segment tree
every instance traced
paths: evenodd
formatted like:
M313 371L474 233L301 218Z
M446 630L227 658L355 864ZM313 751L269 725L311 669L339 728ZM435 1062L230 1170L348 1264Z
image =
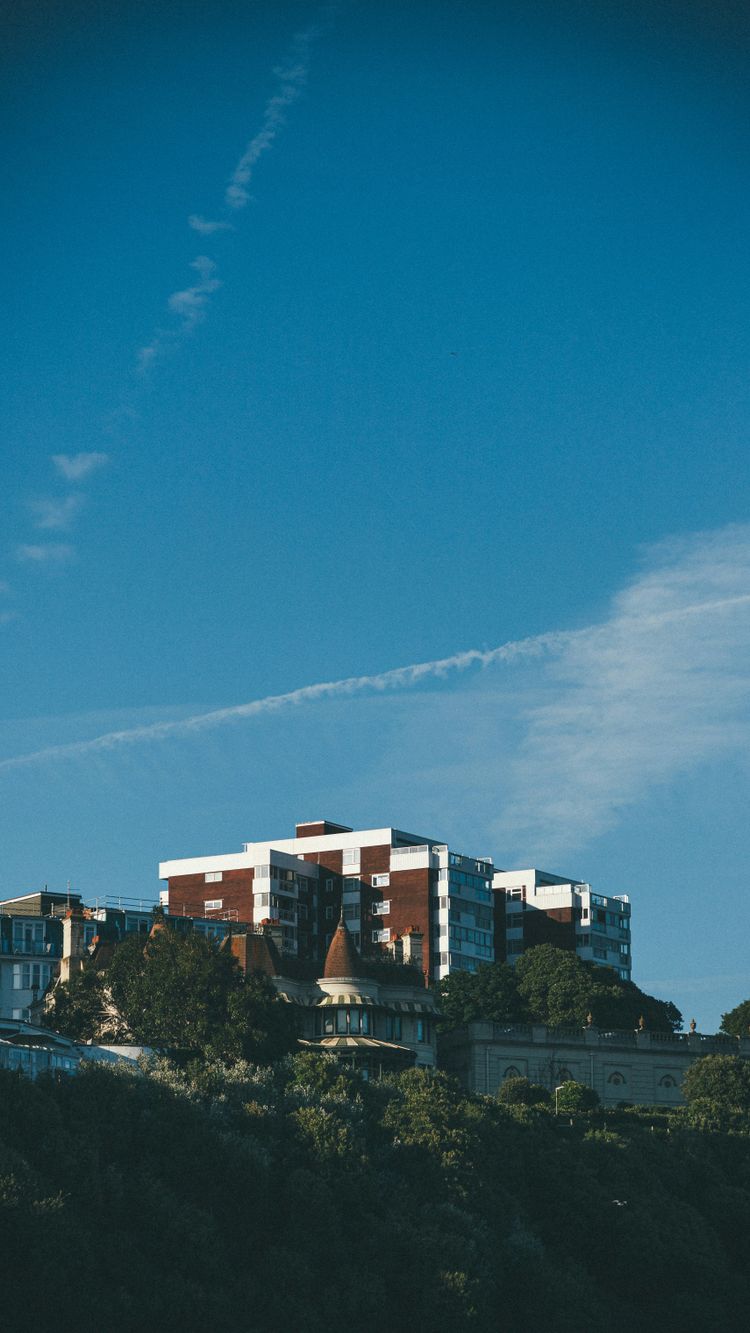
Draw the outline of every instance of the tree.
M736 1055L708 1055L694 1062L686 1072L683 1079L682 1090L694 1122L699 1121L710 1128L713 1121L717 1127L728 1119L744 1118L750 1116L750 1061Z
M567 1113L584 1112L594 1109L599 1105L600 1098L594 1089L574 1080L567 1080L559 1086L556 1095L556 1109Z
M145 944L142 935L130 935L118 945L105 973L90 967L55 988L49 1006L50 1023L76 1040L128 1039L150 1046L186 1051L227 1060L272 1061L296 1048L297 1023L293 1007L278 999L270 979L260 973L244 977L234 956L194 931L185 934L165 927L152 934Z
M727 1013L722 1016L720 1031L736 1037L747 1037L750 1033L750 998L738 1005Z
M642 1015L650 1030L673 1031L682 1026L682 1016L673 1004L647 995L633 983L621 979L614 970L580 960L575 953L546 944L530 949L520 957L515 969L518 979L518 993L532 1020L550 1025L585 1025L590 1014L598 1027L630 1029L636 1028Z
M76 1041L87 1041L96 1039L99 1035L105 1010L105 999L101 974L92 967L88 967L72 976L69 981L57 984L45 1000L45 1020L51 1027Z
M497 1094L498 1100L505 1104L530 1106L550 1104L550 1094L542 1085L531 1082L528 1078L521 1076L507 1078L501 1085Z
M522 954L516 965L519 994L532 1020L552 1026L570 1024L584 1026L589 1012L592 986L591 972L575 953L546 944L535 947Z
M464 971L455 971L440 982L441 1012L451 1026L457 1026L479 1019L500 1022L524 1022L525 1012L519 994L515 969L506 963L482 964L474 974Z
M274 1059L293 1049L296 1043L296 1021L292 1007L279 1000L268 977L257 974L244 978L233 955L193 930L185 934L164 927L150 936L144 948L140 936L125 940L116 950L107 975L112 995L136 1038L144 1044L183 1049L230 1059Z

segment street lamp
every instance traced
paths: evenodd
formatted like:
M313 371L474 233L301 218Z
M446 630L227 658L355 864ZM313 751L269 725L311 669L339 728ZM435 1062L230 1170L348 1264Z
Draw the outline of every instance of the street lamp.
M565 1085L559 1085L554 1088L555 1102L555 1115L558 1116L558 1096L559 1092L563 1087Z

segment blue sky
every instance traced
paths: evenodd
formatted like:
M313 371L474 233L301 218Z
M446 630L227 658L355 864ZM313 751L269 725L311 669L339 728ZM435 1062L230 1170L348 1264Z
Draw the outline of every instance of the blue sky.
M188 4L36 3L6 15L3 101L7 238L0 627L0 886L5 893L69 879L85 893L156 894L159 858L231 849L313 817L414 828L507 865L537 863L633 898L635 979L674 1000L706 1030L750 991L744 858L746 838L750 563L748 516L748 21L738 5L545 3ZM368 681L207 724L162 725L352 676ZM395 679L382 672L528 640L525 649ZM92 738L138 732L92 747Z

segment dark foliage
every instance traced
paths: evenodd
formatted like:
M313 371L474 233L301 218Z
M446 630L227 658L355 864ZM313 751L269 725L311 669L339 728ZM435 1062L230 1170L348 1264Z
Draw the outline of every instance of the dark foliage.
M720 1031L733 1036L747 1038L750 1034L750 1000L746 1000L722 1016Z
M270 1068L205 1061L180 1069L164 1061L145 1075L93 1066L58 1082L0 1073L0 1244L3 1257L3 1318L8 1328L74 1327L82 1333L133 1333L144 1328L177 1333L275 1333L430 1329L432 1333L495 1333L526 1329L703 1333L705 1329L744 1330L750 1287L750 1135L691 1130L685 1116L595 1111L562 1120L543 1108L468 1097L448 1078L411 1072L370 1086L329 1060L302 1054Z
M575 953L545 944L527 950L513 967L505 963L487 964L479 967L476 973L455 972L441 982L441 1010L448 1025L455 1026L479 1019L508 1023L538 1022L552 1026L584 1026L590 1013L598 1028L635 1030L642 1017L648 1030L673 1031L682 1027L682 1016L672 1003L649 996L633 983L621 980L613 970L580 960Z
M278 999L270 980L260 973L244 978L233 955L195 932L181 933L161 928L144 941L142 936L133 934L119 944L105 973L90 967L54 990L48 1022L74 1039L85 1040L99 1035L102 1012L113 1005L131 1039L139 1044L201 1056L268 1061L293 1049L296 1044L296 1021L293 1008Z

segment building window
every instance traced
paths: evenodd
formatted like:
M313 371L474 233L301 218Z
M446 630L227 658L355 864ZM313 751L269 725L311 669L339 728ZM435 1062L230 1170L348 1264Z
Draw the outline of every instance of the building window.
M423 1043L429 1041L430 1037L430 1023L422 1019L417 1019L416 1024L416 1039L418 1043Z
M333 893L333 879L328 877L325 881L325 893L329 895Z
M355 903L353 904L345 904L343 907L343 914L344 920L349 921L358 920L360 913L359 903Z
M503 1076L503 1079L514 1078L521 1077L520 1072L518 1068L512 1065L505 1069Z
M205 873L204 882L208 883L217 882L221 882L223 878L223 873L219 871Z
M360 863L360 849L356 848L345 848L342 853L342 865L355 865Z
M390 929L372 930L372 943L390 943Z
M384 1024L386 1040L391 1040L400 1041L402 1038L402 1020L400 1015L386 1014Z
M381 888L390 886L390 873L372 874L371 881L372 887Z
M370 1017L369 1010L366 1008L362 1010L361 1019L361 1029L363 1034L369 1034L370 1030Z
M677 1083L674 1077L668 1074L662 1077L659 1081L659 1086L666 1088L677 1088Z
M150 922L148 918L137 916L126 916L125 923L125 928L126 932L138 932L146 935L150 929Z
M617 1086L623 1085L627 1082L622 1073L615 1071L609 1075L607 1082L610 1084Z
M220 910L223 906L223 899L204 900L204 909L207 911Z
M384 900L382 901L373 903L372 910L373 915L377 915L382 916L390 913L391 905L390 900Z
M332 905L327 905L325 908L325 918L328 922L333 919L334 909Z

